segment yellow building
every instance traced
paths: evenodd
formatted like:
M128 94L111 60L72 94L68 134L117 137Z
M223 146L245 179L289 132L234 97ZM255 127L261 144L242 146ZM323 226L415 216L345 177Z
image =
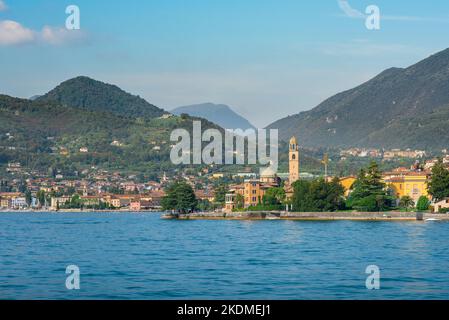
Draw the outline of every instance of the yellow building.
M119 198L112 195L107 195L103 197L102 200L104 202L110 206L114 207L115 208L119 208L121 207L121 203Z
M0 196L0 208L6 208L10 207L11 200L8 198L1 198Z
M353 185L356 180L356 177L352 176L347 176L349 177L344 177L340 178L340 184L343 186L346 198L349 194Z
M212 175L212 179L219 179L224 177L224 174L222 173L215 173Z
M297 141L295 137L290 138L289 147L289 181L290 185L299 180L299 148L297 144Z
M393 196L399 199L406 195L411 197L416 203L421 196L429 197L428 190L427 192L429 174L425 172L416 172L400 168L392 172L387 172L383 174L382 180L391 191ZM346 197L349 195L353 185L357 177L349 176L340 179L340 183L344 188Z
M429 174L425 172L394 172L390 173L384 173L383 180L392 191L394 196L400 199L404 196L408 196L412 198L416 203L421 196L429 197L428 190L427 191L428 185Z

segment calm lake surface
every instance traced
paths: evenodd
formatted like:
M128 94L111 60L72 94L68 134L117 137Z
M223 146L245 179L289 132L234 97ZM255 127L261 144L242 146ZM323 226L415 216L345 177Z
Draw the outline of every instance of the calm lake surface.
M156 213L22 213L0 213L0 299L449 299L449 222L362 222L346 221L324 222L268 221L185 221L163 220ZM367 290L365 269L369 265L377 265L381 271L380 290ZM66 290L66 266L73 264L80 268L80 290Z

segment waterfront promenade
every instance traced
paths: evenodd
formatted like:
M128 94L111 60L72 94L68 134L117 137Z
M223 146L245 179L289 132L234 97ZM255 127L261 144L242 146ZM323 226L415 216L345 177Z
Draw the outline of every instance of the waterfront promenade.
M167 214L163 215L163 218L168 219L179 219L183 220L190 219L219 220L309 220L314 221L325 220L353 220L368 221L372 220L376 221L404 221L425 220L432 219L449 221L449 215L445 214L424 213L410 212L296 212L274 211L268 211L266 212L233 212L229 213L217 212L203 212L177 215Z

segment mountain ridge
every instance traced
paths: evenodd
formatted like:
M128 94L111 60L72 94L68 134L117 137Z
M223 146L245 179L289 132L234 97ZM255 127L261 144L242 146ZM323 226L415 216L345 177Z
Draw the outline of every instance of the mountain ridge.
M278 120L267 127L279 129L281 140L287 140L293 135L297 136L304 146L334 147L427 148L435 149L444 148L449 137L449 117L449 48L431 56L407 68L388 68L373 78L354 88L339 93L325 100L313 109Z
M216 104L208 102L208 103L197 104L185 106L177 107L170 111L174 114L179 115L184 113L193 116L204 118L219 125L223 128L228 129L255 129L255 127L246 119L237 113L230 107L224 104Z

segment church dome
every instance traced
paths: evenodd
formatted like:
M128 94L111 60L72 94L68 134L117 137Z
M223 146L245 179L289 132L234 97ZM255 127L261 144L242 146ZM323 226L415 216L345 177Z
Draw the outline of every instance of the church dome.
M290 145L297 145L297 141L295 136L292 136L290 140Z
M271 166L268 167L260 170L260 176L263 177L272 177L276 176L276 172L271 168Z

